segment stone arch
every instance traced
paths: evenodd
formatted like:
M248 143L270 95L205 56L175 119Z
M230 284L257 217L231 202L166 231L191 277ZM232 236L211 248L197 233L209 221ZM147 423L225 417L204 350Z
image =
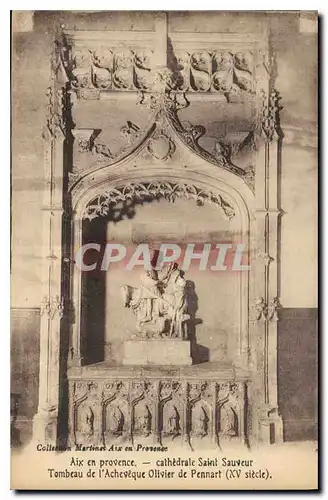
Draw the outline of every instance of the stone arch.
M176 196L190 198L191 202L210 203L217 207L230 221L231 228L237 233L241 243L249 250L251 246L250 238L254 232L252 228L255 219L254 214L255 199L251 190L239 176L227 170L214 165L190 151L176 133L174 138L183 158L183 165L172 160L169 166L163 163L144 165L142 161L142 150L146 147L146 143L138 148L137 152L113 165L105 166L96 172L87 175L72 189L73 230L71 248L71 258L74 262L74 250L81 247L83 222L88 205L98 199L104 197L113 200L122 199L126 196L136 200L145 186L157 186L157 189L147 193L154 197L161 195L165 197ZM251 277L246 273L240 273L239 281L240 311L239 331L237 343L241 359L249 347L248 321L249 317L249 300ZM75 306L76 317L80 319L81 303L81 273L74 265L71 292L71 299ZM81 358L81 332L78 320L73 326L73 348L77 358Z

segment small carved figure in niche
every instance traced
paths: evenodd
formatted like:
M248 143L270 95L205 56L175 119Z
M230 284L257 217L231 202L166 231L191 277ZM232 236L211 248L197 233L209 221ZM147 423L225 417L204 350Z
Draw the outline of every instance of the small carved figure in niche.
M179 413L177 409L174 405L168 403L167 407L165 408L164 406L164 415L163 430L164 434L172 436L172 439L180 435L180 417Z
M206 411L203 406L199 405L196 405L192 413L192 433L195 437L200 438L204 438L208 433L208 426L209 418Z
M134 428L137 433L145 437L149 436L151 432L152 420L152 416L150 411L147 405L142 405L141 407L137 407L137 411L135 415L135 417Z
M88 437L91 437L94 433L94 414L91 408L89 406L84 413L81 423L81 430L84 435Z
M238 421L237 416L235 412L231 406L227 403L222 405L220 412L220 434L225 437L231 438L238 436Z
M124 422L124 416L121 410L115 405L115 406L111 407L109 413L109 429L111 433L117 436L121 436L123 432Z

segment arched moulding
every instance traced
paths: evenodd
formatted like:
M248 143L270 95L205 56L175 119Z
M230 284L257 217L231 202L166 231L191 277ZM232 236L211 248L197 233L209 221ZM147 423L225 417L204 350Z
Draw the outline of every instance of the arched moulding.
M194 199L198 205L202 205L209 203L220 208L228 219L235 217L235 210L221 195L208 190L204 190L190 183L182 182L177 183L158 181L147 183L133 183L110 189L101 194L87 205L83 214L83 218L91 220L99 216L104 216L108 215L111 206L121 202L131 201L142 202L142 200L163 198L172 203L178 198Z
M88 213L93 214L94 209L96 217L100 215L96 207L89 208L93 201L104 195L110 201L122 202L125 198L146 192L142 185L146 185L161 183L168 184L164 191L164 195L172 199L183 196L196 201L199 197L199 203L211 203L219 208L222 214L226 203L232 228L243 234L249 233L251 224L255 222L255 198L253 193L240 177L226 170L218 168L204 160L195 160L195 155L189 155L190 159L188 163L177 162L172 162L169 167L165 165L142 165L135 162L133 158L114 166L107 166L94 174L90 174L85 178L81 179L73 189L71 194L72 200L72 209L75 221L85 219ZM160 196L160 189L156 196ZM124 186L129 186L123 191ZM230 212L229 206L234 211ZM109 197L105 194L111 193ZM172 186L177 186L174 190ZM98 201L94 204L98 206Z
M129 414L129 407L127 399L118 396L109 399L103 403L103 431L104 445L107 446L114 442L129 440L130 421Z
M85 396L79 400L74 404L73 415L74 427L75 445L98 445L101 441L101 411L99 402L96 399Z
M180 443L185 434L186 424L186 384L180 381L174 380L160 381L159 404L159 422L158 422L160 442L163 444L165 442L173 442L176 444Z
M174 398L171 397L167 399L160 402L160 431L161 441L167 440L173 441L181 438L183 434L184 426L184 408L182 402Z
M243 435L243 410L245 399L244 388L242 383L235 383L233 380L219 385L217 397L216 433L221 447L227 442L235 439L240 440Z
M198 448L202 441L206 442L206 447L210 447L210 443L215 443L214 426L214 409L211 401L205 400L204 398L200 397L189 404L188 413L188 421L189 423L187 432L190 446L193 450Z
M152 436L156 433L155 410L155 406L153 402L144 397L138 399L132 403L132 423L131 427L132 433L132 437L133 441L138 440L145 440L149 439L152 440Z
M169 165L165 163L145 162L143 158L138 158L137 154L113 166L107 166L93 174L89 174L72 189L72 202L74 233L73 238L75 248L80 248L83 243L83 219L90 206L96 200L105 193L105 199L109 199L106 193L111 192L111 200L122 204L122 199L132 196L130 187L123 192L123 186L138 185L138 192L144 192L142 185L147 187L152 184L161 185L163 182L166 186L164 193L169 197L179 192L179 196L188 194L191 203L195 203L201 192L201 202L205 193L212 193L217 204L218 210L213 205L213 213L216 209L218 229L225 215L221 206L225 202L234 210L234 216L229 219L229 228L234 239L244 245L246 258L250 259L251 237L254 233L255 221L255 201L254 194L240 177L225 169L219 168L196 155L186 148L176 134L174 141L180 149L179 155L173 157ZM238 350L242 359L242 352L248 349L248 330L249 286L251 278L247 272L239 272L238 277L238 294L241 306L238 321ZM81 271L74 265L73 288L77 304L76 308L79 315L81 304L79 293L81 289ZM92 209L97 217L98 206L98 201ZM172 187L176 185L184 185L175 192ZM156 189L155 194L159 197L161 189ZM76 340L77 350L79 350L78 340ZM205 195L205 203L209 196ZM135 193L135 186L131 191ZM92 223L86 220L86 224ZM75 335L78 338L78 330ZM185 186L194 186L191 188Z

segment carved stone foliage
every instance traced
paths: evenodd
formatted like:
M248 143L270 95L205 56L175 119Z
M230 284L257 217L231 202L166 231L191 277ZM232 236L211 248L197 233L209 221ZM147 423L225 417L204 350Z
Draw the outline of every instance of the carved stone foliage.
M250 132L238 142L230 142L224 138L217 141L214 151L210 152L202 148L198 141L207 132L203 125L194 125L188 122L182 123L178 115L178 111L188 106L189 102L185 95L170 92L139 93L139 104L148 107L154 111L154 123L148 130L142 130L135 124L128 120L121 128L121 135L127 139L127 144L113 155L110 145L102 143L99 139L100 129L94 130L81 130L75 129L71 132L76 137L79 154L90 154L90 163L84 162L80 165L78 157L75 163L69 181L69 189L81 179L86 173L95 169L97 163L109 165L114 164L126 157L145 142L144 156L151 155L155 160L163 162L168 161L172 158L177 148L173 130L187 147L207 161L219 167L227 170L243 178L252 190L254 189L254 178L255 174L253 165L249 165L247 169L241 168L234 164L233 158L237 155L248 153L256 149L255 133Z
M262 107L260 118L260 130L263 134L267 141L271 142L275 135L278 139L282 135L280 127L280 120L279 113L282 108L281 103L281 98L278 91L274 89L267 95L262 89L261 93Z
M187 393L188 391L188 397L189 401L192 401L199 398L203 398L207 400L211 400L214 396L214 393L215 389L213 385L206 381L197 381L188 384Z
M54 297L44 297L43 302L42 300L40 314L41 316L45 316L52 320L57 316L62 319L64 312L64 302L63 297L61 300L58 295Z
M263 263L266 267L269 266L270 262L272 262L274 260L273 257L270 256L268 252L260 252L259 254L258 252L257 258L263 262Z
M278 319L278 311L281 307L280 302L278 297L275 297L267 304L262 296L261 298L256 299L254 305L254 314L257 321L261 320L268 321L274 320L277 321Z
M91 49L73 47L69 64L72 87L77 90L80 97L86 97L93 96L87 91L130 91L134 90L153 91L168 89L196 92L218 92L227 95L243 91L252 92L254 75L253 60L253 55L250 51L238 52L230 50L207 50L191 52L177 53L174 58L170 68L156 69L156 59L153 49L131 47L122 49L103 46L103 48Z
M121 202L125 202L129 200L135 202L140 202L151 199L164 198L172 203L178 198L182 197L195 200L198 205L202 205L206 202L213 204L221 209L229 220L236 215L234 209L221 195L213 193L209 190L203 190L191 184L181 183L174 184L169 182L152 182L148 184L139 183L126 185L126 186L114 188L100 195L89 203L86 208L84 213L83 218L91 220L99 216L105 216L109 214L111 206Z
M251 92L253 88L253 56L251 52L213 51L214 52L203 51L199 52L177 54L176 83L176 88L183 91L204 92L220 92L224 94L228 94L243 91Z
M107 446L118 441L138 441L144 439L168 443L181 437L193 447L197 446L197 441L205 438L216 445L224 438L244 438L241 426L245 404L243 382L227 381L221 383L211 380L196 380L163 378L159 380L147 379L127 380L107 380L70 382L69 401L70 423L70 442L83 445L100 444Z
M69 109L69 104L66 91L66 86L69 81L63 61L62 56L62 46L59 42L55 43L51 58L51 68L52 72L50 81L46 91L47 103L47 108L44 128L43 133L44 138L47 138L48 134L55 139L66 135L67 120Z
M101 48L103 49L89 50L75 49L71 56L71 73L72 87L79 92L80 97L87 97L84 91L89 89L118 91L127 90L143 90L148 89L153 85L154 77L154 54L153 50L128 49L116 50L112 50L109 48Z
M173 380L164 380L160 383L159 390L159 396L160 400L163 400L171 398L177 398L181 400L184 399L186 394L184 385L181 381Z
M48 100L46 116L45 125L45 129L50 133L51 137L56 138L61 136L65 134L64 106L65 96L63 88L59 88L55 86L49 86L46 92L46 96ZM45 131L44 131L43 135L46 136Z

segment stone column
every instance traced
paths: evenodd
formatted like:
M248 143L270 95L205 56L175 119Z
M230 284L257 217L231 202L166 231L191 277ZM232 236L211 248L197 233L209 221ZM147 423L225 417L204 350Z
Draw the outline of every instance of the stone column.
M64 300L62 294L62 236L63 202L64 143L65 137L64 103L66 78L64 70L61 66L61 60L57 45L52 58L52 72L50 85L47 90L48 102L48 107L43 136L45 143L45 152L44 163L45 167L44 186L44 195L42 213L43 236L42 241L43 264L42 275L43 299L40 310L41 319L40 328L39 394L38 409L33 422L33 438L39 442L57 444L57 427L60 392L60 338L61 322L64 312Z
M268 73L266 84L260 89L258 105L259 111L259 129L257 161L256 166L256 217L257 223L256 276L256 298L254 306L254 313L255 331L257 354L254 365L255 370L258 375L254 374L256 407L253 413L254 417L255 431L258 441L266 444L281 442L283 438L282 421L278 409L277 384L277 311L279 307L279 250L278 246L279 224L281 211L279 204L279 168L280 162L281 132L279 126L279 94L273 87L272 74Z

